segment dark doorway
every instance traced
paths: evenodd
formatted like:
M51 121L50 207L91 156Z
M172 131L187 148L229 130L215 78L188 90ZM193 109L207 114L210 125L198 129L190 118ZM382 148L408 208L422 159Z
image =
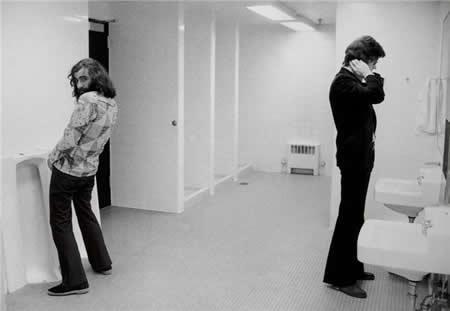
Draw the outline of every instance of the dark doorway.
M109 27L108 23L91 19L89 19L90 24L89 37L89 57L99 61L104 66L107 71L109 71L109 58L108 37ZM111 205L110 173L110 141L108 141L102 153L99 158L99 165L96 179L98 195L99 207L103 208Z

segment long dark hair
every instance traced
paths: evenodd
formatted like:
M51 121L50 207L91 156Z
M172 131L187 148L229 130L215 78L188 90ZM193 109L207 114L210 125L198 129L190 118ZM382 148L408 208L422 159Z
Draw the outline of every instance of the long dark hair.
M79 70L83 68L87 68L89 76L91 79L91 84L88 91L96 91L108 98L114 98L116 95L116 91L110 78L107 72L103 66L99 62L91 58L87 58L83 59L73 66L68 76L68 78L73 89L73 96L77 98L81 95L77 87L75 75Z
M380 44L371 36L363 36L356 39L346 48L345 52L345 56L343 64L348 67L350 61L356 59L362 60L366 63L370 62L369 61L377 59L386 55L384 50Z

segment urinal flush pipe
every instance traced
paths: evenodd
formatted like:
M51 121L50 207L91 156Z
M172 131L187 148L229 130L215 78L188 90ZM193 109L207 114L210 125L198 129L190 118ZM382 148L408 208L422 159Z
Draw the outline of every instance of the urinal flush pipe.
M416 305L417 293L416 295L417 282L409 280L408 283L408 296L410 296L410 300L411 308L412 311L416 311Z

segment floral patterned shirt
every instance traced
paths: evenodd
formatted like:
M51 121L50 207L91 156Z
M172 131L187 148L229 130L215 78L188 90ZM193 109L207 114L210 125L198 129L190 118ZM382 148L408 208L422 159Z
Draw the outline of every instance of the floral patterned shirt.
M118 108L116 103L113 99L107 98L96 92L88 92L81 95L79 99L75 102L75 109L72 115L69 123L65 130L62 138L51 152L48 160L50 168L54 167L59 170L67 174L78 177L83 177L95 175L98 169L99 157L105 145L111 136L112 129L117 120Z

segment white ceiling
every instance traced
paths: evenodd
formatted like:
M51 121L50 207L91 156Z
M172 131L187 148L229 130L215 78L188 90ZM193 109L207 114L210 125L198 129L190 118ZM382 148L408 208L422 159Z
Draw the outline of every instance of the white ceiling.
M318 23L320 18L322 24L335 24L336 20L336 2L314 1L283 1L284 5L294 10L297 14L305 17L317 23Z
M286 7L295 14L305 17L316 23L321 19L322 24L336 24L336 11L337 3L346 2L406 2L440 2L436 0L260 0L256 1L236 0L183 0L187 6L198 4L214 7L218 21L238 21L242 24L262 24L275 23L247 9L245 6L263 4L271 4L280 5ZM443 1L450 1L450 0L440 0Z
M320 18L323 24L335 24L336 1L288 1L265 1L202 1L202 4L208 3L209 4L214 5L218 20L231 21L237 20L243 24L260 24L275 23L247 9L246 6L253 5L274 3L274 4L283 6L290 10L294 13L307 18L317 23Z

